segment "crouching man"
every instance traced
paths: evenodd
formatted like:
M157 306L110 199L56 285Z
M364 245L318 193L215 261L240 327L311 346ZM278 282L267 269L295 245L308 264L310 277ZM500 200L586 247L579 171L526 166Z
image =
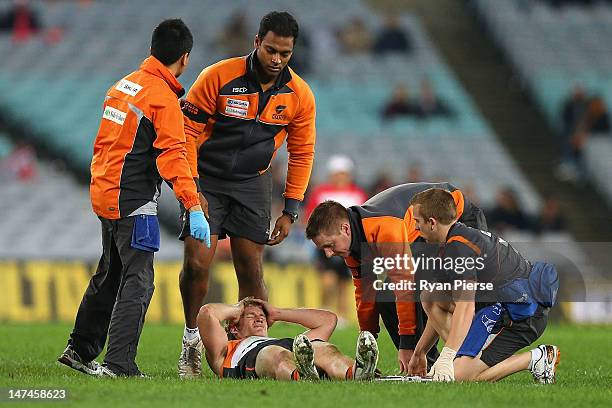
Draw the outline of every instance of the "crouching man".
M200 309L197 319L200 335L206 351L205 356L212 371L221 378L236 378L240 379L269 378L279 380L318 380L320 375L335 380L373 380L378 357L377 342L371 333L363 331L359 334L355 359L351 359L340 352L337 347L327 341L336 327L337 317L332 312L316 309L276 308L264 301L252 298L245 298L236 305L218 304L206 304ZM278 338L268 337L268 327L277 321L300 324L310 330L293 338Z
M555 302L559 286L558 276L554 265L542 262L530 263L506 241L488 232L468 227L456 221L456 208L453 196L444 190L435 188L418 193L412 200L416 226L428 244L435 244L441 262L429 272L427 280L428 290L421 291L421 300L428 318L425 330L418 342L409 365L409 374L424 375L426 368L426 353L439 336L446 344L429 373L437 381L496 381L521 370L530 370L536 382L547 384L555 382L555 371L560 358L559 348L553 345L541 345L527 352L516 354L519 350L532 344L543 334L547 323L549 309Z

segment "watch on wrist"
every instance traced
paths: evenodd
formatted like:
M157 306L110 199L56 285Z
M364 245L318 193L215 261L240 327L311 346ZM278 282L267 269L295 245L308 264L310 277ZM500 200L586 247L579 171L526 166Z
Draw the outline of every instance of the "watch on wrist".
M290 218L291 223L294 223L298 218L298 213L296 212L292 212L285 210L283 210L282 213Z

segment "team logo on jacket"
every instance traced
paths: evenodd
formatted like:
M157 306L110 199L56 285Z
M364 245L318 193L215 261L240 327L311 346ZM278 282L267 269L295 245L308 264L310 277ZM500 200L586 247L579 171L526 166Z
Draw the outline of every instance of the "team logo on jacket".
M275 108L275 112L277 113L272 115L273 119L278 120L284 120L286 115L280 114L288 107L284 105L278 105Z
M225 113L230 115L242 117L247 117L248 115L249 101L244 101L246 100L228 98L225 110Z
M115 89L121 92L131 96L136 96L136 95L142 88L142 86L126 79L122 79L116 86Z
M104 110L103 117L103 118L114 122L122 126L126 118L126 113L112 107L108 106L106 106Z

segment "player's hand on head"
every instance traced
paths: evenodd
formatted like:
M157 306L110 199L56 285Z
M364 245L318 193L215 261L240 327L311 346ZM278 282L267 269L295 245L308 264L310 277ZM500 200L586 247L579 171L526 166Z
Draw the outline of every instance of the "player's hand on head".
M273 230L269 240L267 241L267 245L276 245L282 242L288 235L291 228L292 224L291 218L287 215L283 214L276 221L275 226Z
M246 297L237 303L233 305L234 309L234 313L232 315L232 321L233 323L237 323L242 315L244 311L245 305L245 301L254 299L252 298L254 297Z
M399 368L401 373L407 373L408 371L409 363L413 355L414 351L414 350L405 349L402 349L398 350L398 358Z
M427 359L425 353L413 353L413 354L408 364L408 369L407 371L408 375L421 376L425 376L427 373Z
M275 323L277 314L278 313L278 309L271 305L266 301L260 299L254 298L253 301L261 305L266 314L266 318L268 327L272 326Z

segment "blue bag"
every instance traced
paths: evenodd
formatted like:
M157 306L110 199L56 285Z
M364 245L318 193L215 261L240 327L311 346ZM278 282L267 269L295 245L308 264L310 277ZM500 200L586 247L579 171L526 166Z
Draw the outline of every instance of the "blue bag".
M529 286L534 301L545 307L552 307L556 302L559 289L559 279L557 271L554 265L546 262L535 262L529 276Z
M134 222L131 245L133 248L149 252L157 252L160 248L160 229L158 219L156 215L138 215L134 217Z
M484 307L475 314L468 332L461 346L456 355L457 357L462 356L476 357L480 353L493 329L502 316L504 309L501 303L496 303L496 304Z

